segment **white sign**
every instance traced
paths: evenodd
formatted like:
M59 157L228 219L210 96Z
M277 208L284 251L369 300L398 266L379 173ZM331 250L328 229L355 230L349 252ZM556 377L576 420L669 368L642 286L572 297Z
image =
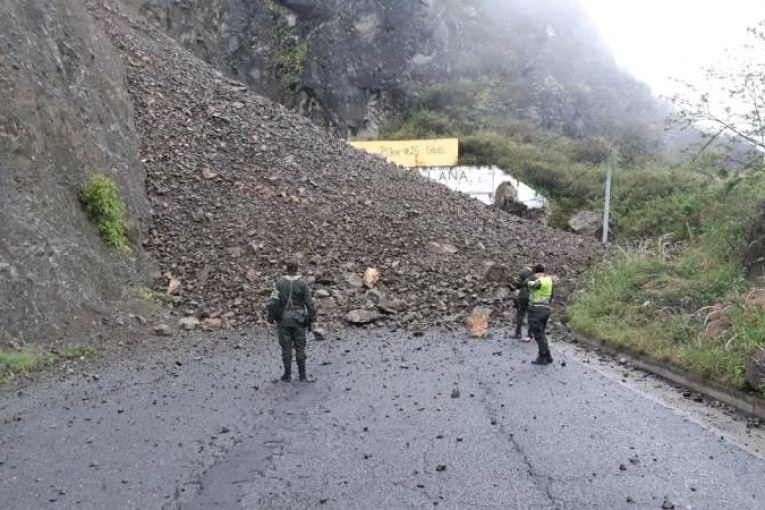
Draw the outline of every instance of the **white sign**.
M504 182L510 183L518 192L518 201L533 209L545 208L548 203L546 198L524 183L507 174L497 167L479 167L458 166L448 167L422 168L418 169L421 175L444 185L453 190L467 194L487 204L493 204L497 188Z

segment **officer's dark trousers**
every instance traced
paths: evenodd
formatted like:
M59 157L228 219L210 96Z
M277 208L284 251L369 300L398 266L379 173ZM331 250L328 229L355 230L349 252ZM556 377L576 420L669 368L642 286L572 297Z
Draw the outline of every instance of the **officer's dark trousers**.
M531 303L528 309L528 320L532 335L537 343L540 358L550 358L551 356L545 330L551 313L551 309L549 305L537 304Z
M529 305L529 300L519 298L517 302L518 305L516 319L516 336L520 337L521 336L524 319L526 317ZM528 336L532 336L531 333L531 328L529 324L528 332Z
M282 351L282 358L285 364L291 364L293 357L293 347L295 352L295 358L300 362L306 360L306 327L300 325L290 326L280 325L278 329L279 341Z

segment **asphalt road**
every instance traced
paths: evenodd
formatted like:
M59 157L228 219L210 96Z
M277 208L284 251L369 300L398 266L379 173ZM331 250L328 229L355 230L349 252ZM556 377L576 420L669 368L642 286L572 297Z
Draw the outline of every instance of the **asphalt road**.
M217 342L192 337L172 350L146 352L97 368L53 378L0 392L0 507L4 510L54 509L379 508L625 509L765 509L765 463L685 415L606 376L573 356L554 349L556 365L542 368L528 364L534 347L506 339L466 340L461 335L433 332L417 338L403 333L355 332L343 338L311 345L310 367L319 380L308 384L271 382L280 373L276 342L262 336Z

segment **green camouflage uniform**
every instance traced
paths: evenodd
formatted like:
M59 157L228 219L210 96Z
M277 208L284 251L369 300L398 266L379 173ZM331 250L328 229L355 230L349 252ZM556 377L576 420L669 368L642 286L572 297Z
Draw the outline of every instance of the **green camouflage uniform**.
M527 268L520 272L515 283L518 290L517 301L516 329L515 333L516 337L521 337L524 319L526 317L529 305L530 290L527 284L528 280L533 277L533 272ZM532 337L530 324L529 322L528 331L528 336Z
M546 275L538 276L534 276L527 283L530 293L528 315L528 319L532 334L537 343L539 352L538 358L544 360L548 363L552 362L552 357L550 352L545 330L551 313L551 305L554 294L552 278Z
M305 374L306 346L307 334L316 318L316 313L310 287L299 275L281 277L275 284L271 299L278 312L276 319L278 324L278 336L286 373L290 371L293 355L293 347L302 379Z

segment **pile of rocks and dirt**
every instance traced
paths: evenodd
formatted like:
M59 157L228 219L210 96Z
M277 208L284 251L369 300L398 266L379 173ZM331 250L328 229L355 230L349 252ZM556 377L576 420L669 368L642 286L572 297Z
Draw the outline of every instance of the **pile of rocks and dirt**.
M306 119L249 91L243 84L230 80L186 51L141 19L109 1L88 4L120 53L128 70L128 83L153 212L153 224L143 243L162 268L155 276L156 289L169 293L177 315L198 318L200 328L263 322L262 307L287 258L298 257L314 286L322 321L328 324L380 324L392 327L418 328L463 323L476 305L493 310L493 320L510 320L511 276L525 264L542 261L562 280L562 288L601 251L595 242L485 207L481 203L354 149Z

